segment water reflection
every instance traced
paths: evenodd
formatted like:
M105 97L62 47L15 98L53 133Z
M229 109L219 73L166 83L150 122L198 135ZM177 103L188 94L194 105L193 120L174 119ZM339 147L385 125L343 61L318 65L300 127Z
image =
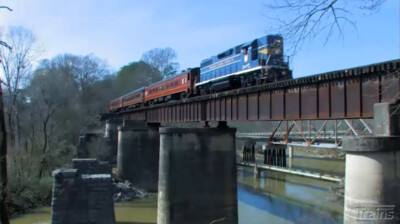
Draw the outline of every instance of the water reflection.
M330 188L335 186L335 183L326 182L268 171L263 173L260 179L255 178L251 169L245 168L239 168L238 174L239 223L255 223L259 224L266 223L342 223L343 204L338 201L332 201L330 198L331 195Z
M149 198L137 200L131 202L115 203L115 213L117 224L156 224L157 220L157 194L152 194Z

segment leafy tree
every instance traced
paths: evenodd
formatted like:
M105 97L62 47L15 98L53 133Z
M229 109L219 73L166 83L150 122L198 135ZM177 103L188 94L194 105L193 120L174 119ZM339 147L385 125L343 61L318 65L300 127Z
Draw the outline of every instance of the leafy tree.
M176 53L172 48L168 47L166 48L156 48L149 51L143 54L141 60L149 64L157 69L163 77L166 77L171 76L176 74L179 66L179 64L175 61L177 57Z
M67 54L63 56L66 61L71 68L74 76L77 82L79 87L79 91L81 92L82 96L85 96L89 90L89 89L92 84L106 75L110 73L105 62L91 54L84 56L79 56Z
M143 61L133 62L127 65L122 67L120 71L117 74L117 84L120 94L125 94L131 91L158 81L162 79L160 72L154 67L147 63Z
M61 112L55 115L61 118L67 116L79 122L69 122L65 123L70 127L69 131L74 129L80 130L83 125L93 126L97 121L95 115L106 108L107 101L106 98L102 99L98 99L98 94L105 95L102 93L113 92L111 89L93 89L95 83L101 82L103 77L108 76L110 72L106 63L92 54L84 56L66 54L55 57L53 60L56 67L63 71L68 71L74 79L78 89L75 91L79 94L77 100L70 103L75 105L67 108ZM75 132L76 131L70 133L75 133L74 136L79 133Z
M97 81L92 84L89 92L89 96L92 101L91 103L92 113L90 114L97 114L108 109L109 102L113 99L114 99L120 95L119 88L118 88L115 75L106 75L108 76L104 76L102 80Z

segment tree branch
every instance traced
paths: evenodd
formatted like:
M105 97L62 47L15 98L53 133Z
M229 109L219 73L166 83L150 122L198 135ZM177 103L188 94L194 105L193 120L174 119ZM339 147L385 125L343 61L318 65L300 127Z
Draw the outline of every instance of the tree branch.
M10 11L14 11L12 9L6 6L0 6L0 9L6 9Z
M343 0L325 0L321 1L309 0L274 0L273 5L265 5L271 12L276 13L276 17L271 19L270 15L268 19L271 21L271 29L275 32L281 33L281 34L285 39L289 46L288 49L291 55L295 55L302 46L306 40L311 40L310 41L318 36L326 35L324 44L326 44L336 31L339 38L343 39L345 31L344 29L346 24L350 24L356 30L356 22L352 20L351 16L355 10L354 9L360 9L366 11L377 11L386 0L362 0L356 3L358 6L347 2ZM286 15L282 20L279 15Z

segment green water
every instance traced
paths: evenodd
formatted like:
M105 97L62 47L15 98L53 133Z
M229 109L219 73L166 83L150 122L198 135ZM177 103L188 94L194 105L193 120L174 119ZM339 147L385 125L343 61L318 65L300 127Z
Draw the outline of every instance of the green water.
M135 200L131 202L123 202L115 204L115 212L116 220L118 224L155 224L157 215L157 195L151 195L150 198L145 199ZM27 214L18 217L11 220L11 224L50 224L51 216L51 207L44 207L42 208L36 209Z

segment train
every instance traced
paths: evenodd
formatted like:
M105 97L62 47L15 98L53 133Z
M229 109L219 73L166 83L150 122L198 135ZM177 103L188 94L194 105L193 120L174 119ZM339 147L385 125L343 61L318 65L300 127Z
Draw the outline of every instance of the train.
M128 110L175 100L214 93L251 86L283 80L292 79L292 72L289 68L288 62L285 58L283 52L283 38L279 35L267 35L236 46L228 49L219 54L212 56L201 61L200 67L190 68L179 74L149 85L132 91L111 101L109 107L109 112L118 112Z

